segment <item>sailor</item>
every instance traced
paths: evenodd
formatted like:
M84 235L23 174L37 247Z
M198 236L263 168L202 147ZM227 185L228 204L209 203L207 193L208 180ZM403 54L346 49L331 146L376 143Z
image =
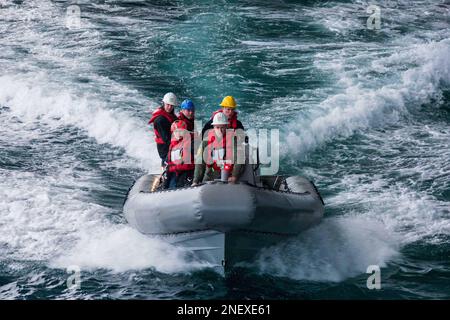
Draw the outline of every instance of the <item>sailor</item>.
M187 99L182 102L180 106L181 110L179 114L178 119L186 123L188 131L193 132L194 128L195 112L195 106L191 99Z
M157 148L159 155L161 159L161 164L164 169L167 162L167 156L169 148L171 141L171 125L176 119L174 108L178 105L177 98L175 94L171 92L164 94L161 106L153 112L151 119L149 120L149 124L153 123L155 136L155 141L157 144Z
M221 109L214 112L211 118L205 125L202 130L202 138L206 131L212 129L213 125L212 124L214 116L219 113L223 113L228 120L228 124L229 124L228 128L236 129L240 129L244 130L244 126L242 124L237 118L238 112L236 111L237 105L235 99L231 96L226 96L222 101L220 105Z
M243 164L236 163L237 146L235 136L235 130L229 128L229 120L223 112L217 112L214 117L212 123L213 129L206 131L202 144L197 153L197 157L202 157L202 159L196 162L192 187L202 182L211 181L224 177L223 173L226 173L228 183L236 183L244 168Z
M166 188L173 189L187 185L191 183L194 171L194 164L193 143L191 140L191 132L187 130L186 122L177 119L171 126L172 137L168 153L167 177Z
M194 131L195 111L195 106L191 99L186 99L181 103L180 108L181 109L178 118L178 120L183 121L186 125L186 130L190 132L190 137L192 161L191 163L195 163L193 161L194 157L193 157L195 153L194 146L198 146L195 143L195 139L198 139L199 135L195 129Z

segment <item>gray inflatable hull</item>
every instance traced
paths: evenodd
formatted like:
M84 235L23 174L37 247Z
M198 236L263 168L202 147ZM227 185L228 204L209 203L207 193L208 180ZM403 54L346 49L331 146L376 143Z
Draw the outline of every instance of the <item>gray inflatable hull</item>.
M220 182L209 183L194 187L150 193L150 189L155 175L145 175L136 181L130 190L124 205L124 213L129 224L144 234L160 237L172 243L183 246L194 252L197 257L207 260L214 266L229 266L252 260L261 248L270 246L297 234L319 222L323 216L324 208L322 201L314 186L306 179L299 177L288 177L285 182L290 192L275 191L246 184L224 184Z

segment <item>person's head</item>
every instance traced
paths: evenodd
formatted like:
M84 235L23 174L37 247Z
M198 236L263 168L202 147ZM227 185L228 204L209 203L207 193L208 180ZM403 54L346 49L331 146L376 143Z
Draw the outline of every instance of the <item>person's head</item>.
M184 135L186 133L187 127L186 123L183 121L178 120L174 122L173 122L171 126L172 137L172 141L173 140L179 141Z
M228 118L230 118L234 113L235 112L234 109L224 107L223 109L222 107L222 111L224 115Z
M166 112L171 113L172 113L175 107L176 106L178 105L177 100L177 98L175 94L171 92L167 93L166 93L163 98L163 107Z
M195 115L195 107L193 103L190 99L187 99L183 101L181 105L181 112L189 119L193 119Z
M222 108L222 112L227 116L225 117L230 118L235 112L235 110L237 106L235 99L231 96L226 96L222 101L220 105Z
M221 136L225 135L227 127L228 127L228 120L224 113L218 113L214 116L213 120L212 125L217 136Z

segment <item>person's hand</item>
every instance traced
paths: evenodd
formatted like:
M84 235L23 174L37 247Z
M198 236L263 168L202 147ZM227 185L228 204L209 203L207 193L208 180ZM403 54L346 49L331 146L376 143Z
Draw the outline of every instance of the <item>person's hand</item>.
M238 179L234 176L232 176L228 178L228 183L235 184L237 180Z

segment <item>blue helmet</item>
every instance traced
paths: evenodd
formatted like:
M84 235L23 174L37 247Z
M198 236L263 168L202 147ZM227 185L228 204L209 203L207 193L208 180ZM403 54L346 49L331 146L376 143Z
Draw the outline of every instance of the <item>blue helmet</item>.
M187 99L183 101L181 105L181 109L184 110L189 110L194 111L195 109L194 103L189 99Z

